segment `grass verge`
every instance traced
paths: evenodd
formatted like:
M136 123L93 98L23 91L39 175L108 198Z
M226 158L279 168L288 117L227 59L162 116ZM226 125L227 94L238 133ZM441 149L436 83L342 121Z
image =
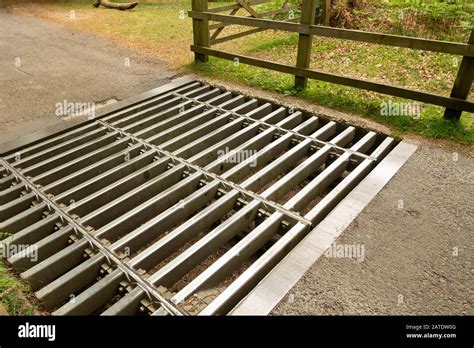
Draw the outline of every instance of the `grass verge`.
M31 291L28 285L24 283L14 276L2 260L0 262L0 301L7 312L11 315L17 316L32 315L38 314L36 304L34 304L35 300L32 298Z

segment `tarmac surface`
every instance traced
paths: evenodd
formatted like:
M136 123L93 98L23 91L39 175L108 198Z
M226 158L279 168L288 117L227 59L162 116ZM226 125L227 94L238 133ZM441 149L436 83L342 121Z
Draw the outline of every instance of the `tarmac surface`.
M164 63L156 59L147 58L144 64L142 56L130 50L119 49L108 44L106 40L84 33L69 30L62 26L32 17L10 15L4 9L0 10L0 144L16 139L20 135L30 134L45 128L65 123L74 124L75 120L61 118L56 115L57 104L65 101L73 103L95 103L97 107L141 93L169 82L176 73L168 70Z

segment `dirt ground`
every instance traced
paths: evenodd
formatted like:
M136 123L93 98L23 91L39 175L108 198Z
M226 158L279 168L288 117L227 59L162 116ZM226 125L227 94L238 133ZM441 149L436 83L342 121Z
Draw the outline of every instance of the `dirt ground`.
M385 188L358 217L337 242L341 244L363 244L366 250L363 263L350 259L320 258L290 292L291 298L284 299L274 310L275 314L474 314L472 291L474 270L472 265L474 220L474 160L471 147L454 146L443 142L430 142L417 138L409 138L408 141L418 143L419 149ZM169 81L176 73L170 70L158 59L147 58L145 63L138 53L113 47L103 40L88 34L70 31L61 26L30 17L10 16L0 9L0 144L66 121L54 116L55 104L64 100L76 102L101 102L113 99L122 99L156 87ZM227 87L326 114L334 118L381 131L387 131L381 126L366 120L325 109L295 99L262 92L257 92L244 87L223 84ZM130 67L124 66L124 58L130 58ZM21 66L15 66L15 58L20 58Z

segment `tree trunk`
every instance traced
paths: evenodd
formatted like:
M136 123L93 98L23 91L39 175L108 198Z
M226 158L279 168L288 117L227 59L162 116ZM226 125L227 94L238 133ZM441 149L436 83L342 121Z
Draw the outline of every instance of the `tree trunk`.
M127 3L113 3L108 1L100 0L96 0L93 4L93 6L98 7L101 5L107 8L115 9L124 10L132 9L138 5L138 3L137 2Z

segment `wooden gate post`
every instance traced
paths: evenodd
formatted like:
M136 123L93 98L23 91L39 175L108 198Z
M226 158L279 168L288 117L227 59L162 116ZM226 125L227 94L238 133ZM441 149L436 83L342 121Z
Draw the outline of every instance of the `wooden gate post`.
M469 94L472 84L474 77L474 57L470 57L464 56L463 58L450 96L453 97L466 100ZM444 115L444 119L459 120L463 111L446 108ZM474 46L474 28L471 32L470 37L468 43Z
M209 30L209 23L208 19L199 19L193 18L193 31L194 45L202 47L210 47ZM199 11L203 12L208 10L208 0L192 0L192 11ZM204 62L208 62L208 56L204 54L199 53L195 53L195 61Z
M324 26L329 26L330 24L331 3L331 0L322 0L322 21L321 21Z
M309 68L310 64L310 60L312 43L312 35L304 34L299 34L299 40L297 58L296 66L299 68ZM315 21L315 17L317 5L316 1L312 0L302 0L301 24L306 25L313 25ZM307 87L308 78L295 75L295 88L299 89L303 89Z

